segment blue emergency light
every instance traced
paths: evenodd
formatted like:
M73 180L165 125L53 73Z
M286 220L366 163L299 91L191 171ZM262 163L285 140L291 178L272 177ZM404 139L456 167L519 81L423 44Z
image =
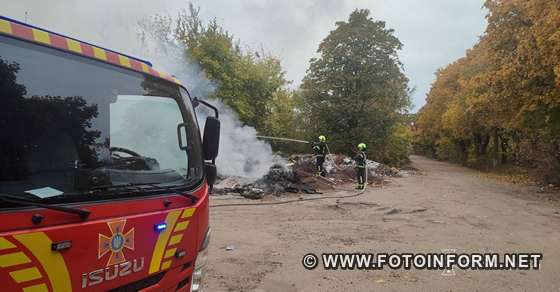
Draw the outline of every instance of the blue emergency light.
M156 232L160 232L166 229L167 228L167 224L165 223L160 223L155 225L154 224L154 229Z

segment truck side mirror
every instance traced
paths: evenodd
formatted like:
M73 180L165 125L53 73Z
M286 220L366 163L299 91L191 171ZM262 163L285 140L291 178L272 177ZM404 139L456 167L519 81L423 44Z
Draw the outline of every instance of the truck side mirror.
M220 122L218 118L214 117L207 117L206 122L204 128L203 142L204 160L210 160L214 161L218 155L219 149L220 127Z
M213 186L217 178L217 169L215 164L209 163L205 163L205 167L206 179L211 191L212 191Z

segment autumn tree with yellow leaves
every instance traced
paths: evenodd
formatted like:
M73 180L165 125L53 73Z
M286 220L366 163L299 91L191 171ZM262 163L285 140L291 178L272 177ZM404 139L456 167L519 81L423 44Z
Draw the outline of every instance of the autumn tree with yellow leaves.
M550 182L560 183L560 1L538 0L487 0L485 6L489 11L487 28L480 40L465 56L437 72L437 77L427 97L427 104L419 111L415 139L415 151L458 162L491 166L510 163L543 169L549 172L545 178Z

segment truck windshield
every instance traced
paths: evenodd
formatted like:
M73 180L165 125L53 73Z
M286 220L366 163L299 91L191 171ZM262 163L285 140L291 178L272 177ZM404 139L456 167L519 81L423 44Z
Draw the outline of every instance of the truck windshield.
M33 197L37 199L78 197L82 200L96 199L93 191L109 187L133 185L194 186L202 179L201 143L198 128L191 103L179 86L171 82L72 54L6 37L0 37L0 193ZM180 148L179 136L185 146Z

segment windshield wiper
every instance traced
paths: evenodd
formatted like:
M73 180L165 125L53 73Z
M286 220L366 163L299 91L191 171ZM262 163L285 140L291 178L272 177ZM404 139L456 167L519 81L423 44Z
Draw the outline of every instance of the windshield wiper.
M140 193L151 192L159 190L168 192L178 194L191 200L192 204L196 204L199 198L191 194L180 192L181 187L176 185L170 187L166 186L162 186L157 183L123 183L125 184L107 185L97 186L90 189L89 192L97 192L107 190L112 190L108 192L117 192L120 190L128 190L132 188L134 189L134 192ZM151 187L151 189L143 189L139 187L147 187Z
M196 204L198 200L198 197L188 193L179 192L171 187L161 186L160 186L156 184L151 184L153 187L162 188L170 192L178 194L191 200L192 204Z
M16 196L5 194L0 194L0 200L6 202L18 205L25 206L33 206L69 213L75 214L79 215L82 220L86 220L91 212L87 210L77 208L65 207L53 205L45 204L32 200L20 198Z
M113 189L126 188L144 186L152 186L156 184L154 183L125 183L121 184L117 184L101 185L92 187L87 191L99 191Z

